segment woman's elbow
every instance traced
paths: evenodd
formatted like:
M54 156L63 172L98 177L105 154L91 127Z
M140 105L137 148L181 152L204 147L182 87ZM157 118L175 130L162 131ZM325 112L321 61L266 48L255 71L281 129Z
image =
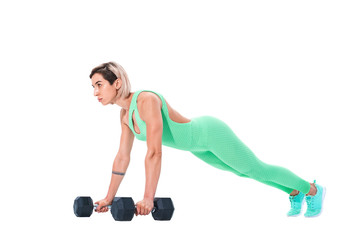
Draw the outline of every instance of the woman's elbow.
M149 150L148 149L146 158L149 159L161 159L162 157L162 151L160 150Z

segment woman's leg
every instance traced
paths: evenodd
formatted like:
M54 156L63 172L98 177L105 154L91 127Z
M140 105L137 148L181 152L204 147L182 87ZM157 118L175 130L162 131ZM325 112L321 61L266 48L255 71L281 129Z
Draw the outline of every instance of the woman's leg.
M227 165L211 152L209 151L200 151L196 152L192 152L194 155L210 165L214 167L222 170L231 172L239 176L248 178L250 177L244 174L243 174L232 168ZM257 180L267 185L274 187L283 191L289 194L294 190L271 181L267 181Z
M286 188L282 189L289 194L295 189L307 194L310 190L310 183L302 179L287 169L282 167L267 164L259 160L255 155L235 134L230 128L230 127L220 120L215 118L207 118L207 125L208 131L207 142L209 151L226 165L240 174L264 183L267 183L268 185L275 184L275 186L281 186Z

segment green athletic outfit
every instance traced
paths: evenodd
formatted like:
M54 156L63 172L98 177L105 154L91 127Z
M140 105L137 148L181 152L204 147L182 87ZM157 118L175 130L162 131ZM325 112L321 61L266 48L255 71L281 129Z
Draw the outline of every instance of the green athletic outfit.
M310 183L302 179L290 171L282 167L267 164L259 160L254 154L235 134L226 123L216 118L209 116L193 117L189 123L179 123L175 122L170 119L167 106L163 96L155 92L146 90L141 90L134 93L130 106L129 113L129 125L136 138L146 142L146 123L140 118L137 106L137 97L143 91L152 92L159 96L162 102L162 108L161 110L163 122L162 144L166 146L182 150L189 151L193 154L207 163L217 168L235 173L237 175L254 179L265 184L272 186L284 191L289 194L295 189L306 194L310 191ZM140 134L135 133L132 118L134 110L136 121L140 130Z

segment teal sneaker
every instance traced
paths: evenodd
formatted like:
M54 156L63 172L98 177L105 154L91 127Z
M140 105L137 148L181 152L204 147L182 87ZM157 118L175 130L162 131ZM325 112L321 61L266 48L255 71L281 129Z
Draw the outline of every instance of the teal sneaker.
M291 208L287 214L288 217L295 217L301 214L302 207L304 202L305 194L301 192L299 192L299 194L295 196L289 196L289 199L291 204Z
M307 217L316 217L320 215L322 211L323 207L323 202L325 197L326 189L326 188L321 186L317 184L315 184L316 188L317 188L317 192L315 196L306 196L307 208L307 210L304 216ZM313 182L316 183L316 181Z

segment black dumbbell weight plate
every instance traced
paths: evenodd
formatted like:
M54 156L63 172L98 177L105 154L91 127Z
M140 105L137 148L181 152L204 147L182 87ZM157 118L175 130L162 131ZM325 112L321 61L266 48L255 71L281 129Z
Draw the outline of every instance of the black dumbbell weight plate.
M74 201L74 207L73 205L74 212L77 217L90 217L93 211L94 206L91 197L77 197Z
M173 215L174 211L174 206L172 201L171 198L155 198L154 201L154 206L155 210L152 213L153 218L156 220L166 221L171 219Z
M134 215L135 209L135 205L133 199L130 197L115 197L113 200L111 209L111 213L113 217L116 221L131 221Z

